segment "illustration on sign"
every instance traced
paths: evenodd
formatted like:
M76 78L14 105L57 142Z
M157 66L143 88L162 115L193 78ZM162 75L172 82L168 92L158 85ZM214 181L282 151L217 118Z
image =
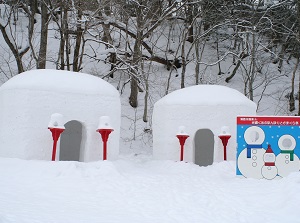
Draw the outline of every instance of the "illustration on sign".
M300 167L299 157L300 155L300 117L266 116L252 116L250 117L237 117L237 174L249 178L253 178L260 179L264 178L269 180L281 177L284 177L293 172L299 171Z

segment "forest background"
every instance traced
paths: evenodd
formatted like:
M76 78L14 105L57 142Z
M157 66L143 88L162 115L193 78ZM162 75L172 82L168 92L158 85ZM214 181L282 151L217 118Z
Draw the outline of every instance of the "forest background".
M130 151L134 154L151 153L152 132L151 127L151 116L154 103L162 97L177 89L200 84L217 84L224 85L237 89L259 105L257 111L259 115L300 115L299 97L300 17L300 0L273 1L269 0L175 0L87 0L15 0L9 1L1 0L0 8L0 85L14 76L27 70L48 68L88 73L102 78L111 83L119 90L122 100L122 125L121 134L124 152Z

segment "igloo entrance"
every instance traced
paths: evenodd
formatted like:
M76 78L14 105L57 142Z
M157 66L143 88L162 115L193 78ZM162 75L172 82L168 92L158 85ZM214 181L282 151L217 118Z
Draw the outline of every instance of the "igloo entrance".
M74 120L67 122L65 125L65 129L61 136L60 143L60 147L59 160L64 161L81 161L81 150L82 132L82 128L83 128L81 123L75 120Z
M209 129L200 129L195 133L194 142L194 163L200 166L205 166L212 165L214 158L214 136L213 132Z

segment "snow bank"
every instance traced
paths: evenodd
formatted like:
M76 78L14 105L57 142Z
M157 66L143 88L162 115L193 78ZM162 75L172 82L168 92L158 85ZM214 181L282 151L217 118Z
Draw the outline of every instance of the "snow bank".
M37 222L48 223L52 222L59 223L71 222L76 223L130 223L134 222L143 223L194 223L198 222L207 223L233 223L250 222L257 223L261 222L268 223L299 222L299 214L295 209L299 204L299 191L300 173L295 173L285 178L273 181L235 178L235 162L223 162L207 167L200 167L191 163L166 161L159 161L137 162L121 160L115 161L101 161L88 163L33 161L0 158L0 223L18 222L27 223Z

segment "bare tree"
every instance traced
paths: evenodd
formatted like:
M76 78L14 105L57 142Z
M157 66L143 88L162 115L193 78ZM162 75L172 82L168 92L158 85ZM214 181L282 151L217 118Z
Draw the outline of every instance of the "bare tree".
M84 32L84 30L82 27L82 22L81 22L83 14L83 10L82 8L83 4L81 0L77 0L75 4L76 4L75 8L73 9L77 11L76 18L76 20L75 43L73 58L73 71L77 71L76 72L80 71L80 58L82 58L83 54L80 54L81 45L85 44L84 43L84 41L82 41Z
M46 64L47 58L46 60L47 54L48 36L48 28L50 15L49 8L49 4L48 0L44 0L40 2L41 6L41 30L40 43L38 59L37 66L38 69L44 69L46 68Z
M161 1L154 1L141 0L133 2L121 1L116 2L123 7L123 14L127 14L126 18L129 18L131 26L126 25L120 21L116 20L117 18L112 19L106 14L102 12L102 24L110 25L123 31L131 37L134 38L134 43L132 48L131 46L128 48L133 50L128 53L132 55L131 66L128 70L131 80L130 84L131 90L129 98L129 102L132 107L137 107L138 103L137 99L138 93L141 89L138 85L140 80L140 65L142 56L147 59L153 61L163 61L167 64L169 60L165 60L155 55L148 43L144 41L147 38L152 34L154 30L158 28L161 23L173 13L184 6L184 3L178 6L177 2L172 3L170 7L158 7L162 5ZM149 54L144 56L144 48Z
M16 5L8 6L10 5L5 5L5 12L4 12L2 17L0 20L0 29L2 34L5 41L15 58L17 64L18 72L19 73L20 73L24 72L24 68L22 59L25 54L27 53L30 48L28 44L26 44L24 48L22 45L18 45L16 38L17 38L18 33L15 32L13 28L13 23L16 22L14 16L17 10L19 5L15 4Z

